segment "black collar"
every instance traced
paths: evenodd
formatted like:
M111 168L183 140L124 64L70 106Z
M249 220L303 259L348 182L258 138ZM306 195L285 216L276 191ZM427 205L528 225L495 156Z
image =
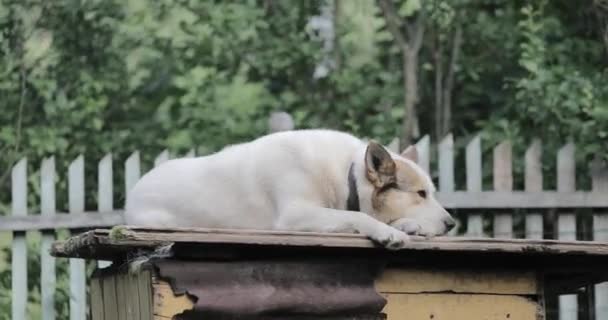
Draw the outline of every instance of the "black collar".
M360 205L357 187L356 180L354 173L354 163L351 163L348 174L348 185L349 191L347 201L347 210L352 211L360 211Z

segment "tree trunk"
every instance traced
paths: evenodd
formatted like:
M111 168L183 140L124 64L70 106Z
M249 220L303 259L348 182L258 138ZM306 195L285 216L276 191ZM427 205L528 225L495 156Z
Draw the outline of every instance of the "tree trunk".
M435 104L434 113L434 133L435 137L438 141L443 137L442 126L443 120L442 115L442 111L443 107L442 103L443 81L442 44L439 38L438 33L436 36L436 45L433 53L435 72Z
M443 111L442 115L443 119L442 130L442 136L446 134L451 130L452 106L452 99L454 83L456 64L458 60L459 56L460 49L462 41L462 30L460 26L458 26L454 33L452 45L451 55L446 78L446 83L443 89Z
M418 101L418 80L417 76L418 56L418 50L414 50L410 48L405 48L402 50L404 85L404 100L405 116L403 120L400 144L401 149L403 149L411 144L416 136L416 130L418 126L418 121L416 113L416 105Z

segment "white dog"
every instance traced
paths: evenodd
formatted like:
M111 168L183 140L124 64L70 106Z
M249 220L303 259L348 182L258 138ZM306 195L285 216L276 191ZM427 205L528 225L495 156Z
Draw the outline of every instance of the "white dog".
M171 160L145 174L129 194L126 206L126 222L131 225L154 227L192 227L260 229L329 232L355 232L363 234L391 249L399 249L408 239L408 234L431 236L445 234L455 225L455 221L434 197L435 188L429 176L415 163L417 155L415 148L409 147L402 155L393 154L375 142L366 143L348 134L327 130L296 130L267 135L251 142L232 146L209 156Z

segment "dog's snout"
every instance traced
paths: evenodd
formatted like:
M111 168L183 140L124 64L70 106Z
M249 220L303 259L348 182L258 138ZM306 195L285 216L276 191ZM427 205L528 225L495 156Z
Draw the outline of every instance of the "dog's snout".
M454 228L456 224L456 221L451 217L449 217L445 219L444 222L446 228L446 232L448 232Z

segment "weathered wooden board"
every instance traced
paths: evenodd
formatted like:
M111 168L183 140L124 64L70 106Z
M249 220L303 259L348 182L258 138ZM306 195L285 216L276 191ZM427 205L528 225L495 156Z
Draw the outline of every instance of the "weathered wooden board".
M153 248L160 245L171 243L206 244L232 244L262 246L289 246L312 247L349 248L379 248L376 244L363 235L353 234L301 232L220 229L186 228L161 229L128 227L118 227L114 233L115 239L111 239L110 230L101 229L88 232L61 242L57 242L53 245L52 254L65 257L76 256L94 258L100 247L104 246L109 250L119 250L142 248ZM495 253L518 253L546 255L582 254L589 255L608 256L608 244L601 242L512 239L471 238L461 237L439 237L431 239L426 239L419 237L412 237L412 241L408 243L401 251L411 251L422 250L442 252L458 251L462 252Z
M522 296L471 294L398 294L391 293L382 295L389 301L383 310L389 320L506 320L510 319L525 320L536 320L543 319L541 307L534 301Z
M394 268L385 270L376 281L376 289L382 293L440 293L444 292L467 293L506 294L523 295L536 295L539 291L537 284L537 275L533 272L522 272L487 270L432 270L398 269Z
M104 310L103 287L103 280L99 278L92 278L90 282L90 300L91 320L105 320Z

